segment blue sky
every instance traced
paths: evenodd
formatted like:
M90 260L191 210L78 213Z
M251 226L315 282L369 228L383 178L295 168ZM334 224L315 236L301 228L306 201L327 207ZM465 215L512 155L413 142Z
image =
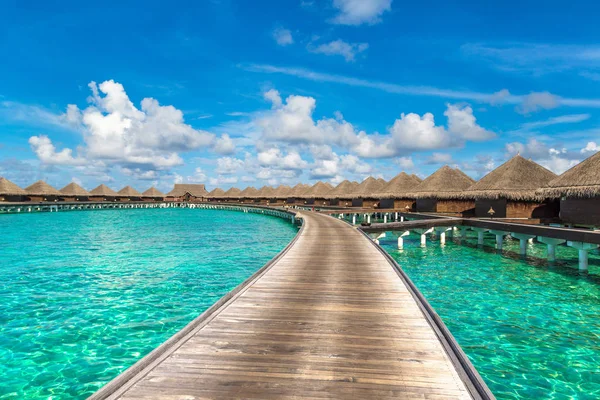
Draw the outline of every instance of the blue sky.
M559 173L594 153L600 140L600 49L597 25L600 6L587 2L514 2L430 1L426 5L395 0L300 0L276 1L208 0L200 2L100 2L96 5L64 1L60 9L46 2L3 1L0 17L0 174L25 187L40 178L59 188L73 180L90 189L103 182L117 190L129 183L142 191L153 184L166 191L176 182L206 183L209 188L303 182L360 180L371 174L389 179L402 170L426 176L444 164L456 166L477 179L518 152Z

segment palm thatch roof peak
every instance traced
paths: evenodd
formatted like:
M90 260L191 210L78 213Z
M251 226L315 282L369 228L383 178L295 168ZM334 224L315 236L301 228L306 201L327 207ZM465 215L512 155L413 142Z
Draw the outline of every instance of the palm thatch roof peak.
M378 193L384 185L381 181L372 177L368 177L362 182L357 186L354 189L353 193L350 193L355 197L362 198L366 198L375 197L376 193Z
M256 197L256 194L257 196L259 191L254 187L250 186L240 192L240 197L245 198L249 198Z
M208 193L208 196L211 197L220 198L224 197L225 193L226 192L222 189L217 187Z
M424 180L422 179L417 175L413 173L414 174L409 175L414 178L419 182L421 182Z
M356 182L345 180L340 183L327 194L327 198L333 199L338 198L343 198L343 196L350 195L355 189L359 184Z
M301 194L301 197L306 198L325 198L327 195L334 188L331 184L320 181L316 183Z
M102 184L90 191L90 195L97 196L102 196L117 197L118 193L108 187L104 184Z
M25 195L28 193L27 192L12 182L5 178L1 177L0 178L0 195Z
M260 197L267 198L271 198L275 196L275 190L273 187L265 185L258 190L258 192L257 196Z
M232 187L224 193L223 197L228 198L239 198L242 191L238 188L234 187Z
M48 184L42 180L40 180L25 188L25 192L30 195L46 196L51 195L62 195L59 191Z
M310 188L310 186L306 184L300 183L299 183L293 187L289 194L289 196L293 197L297 197L302 196L304 192Z
M452 168L446 165L436 171L425 179L412 191L411 196L418 198L455 199L461 197L461 193L476 182L459 169Z
M401 172L380 189L379 193L376 195L383 198L409 197L408 193L417 187L420 183L413 175L409 175L404 172Z
M126 186L117 192L119 195L133 197L141 197L142 195L142 193L141 193L132 187L128 185L129 186Z
M535 201L544 200L541 196L536 194L536 190L544 186L557 177L557 175L531 160L526 159L519 155L518 154L497 168L490 172L462 193L461 198L482 199L493 199L504 198L517 201Z
M292 189L290 186L286 185L279 185L275 190L275 197L280 198L285 198L288 196Z
M175 184L173 189L166 195L173 197L180 197L186 195L188 192L191 196L198 197L205 197L208 193L205 188L205 184Z
M143 192L142 195L145 197L162 198L166 195L154 187L150 187L150 188Z
M90 194L89 192L76 183L72 182L67 185L61 189L59 190L63 195L72 196L89 196Z
M597 152L565 172L561 175L551 181L544 187L538 190L537 193L542 196L547 198L552 197L566 197L587 198L600 196L600 152Z

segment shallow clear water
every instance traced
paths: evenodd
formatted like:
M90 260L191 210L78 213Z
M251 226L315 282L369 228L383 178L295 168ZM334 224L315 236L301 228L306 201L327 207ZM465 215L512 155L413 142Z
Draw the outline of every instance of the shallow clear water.
M567 247L557 247L558 264L550 267L545 260L546 246L538 243L529 245L529 258L524 260L518 256L519 240L506 240L502 255L493 250L495 235L486 236L486 248L477 249L475 233L471 234L459 245L459 233L443 247L438 241L428 241L427 248L421 248L418 236L408 236L403 250L398 250L395 241L383 241L382 246L393 256L438 313L498 399L600 399L600 258L597 253L590 255L590 274L580 274L577 269L577 251Z
M9 215L0 216L0 399L85 398L160 344L265 264L289 243L298 230L288 222L275 217L240 212L192 209L135 209L127 210L88 211Z

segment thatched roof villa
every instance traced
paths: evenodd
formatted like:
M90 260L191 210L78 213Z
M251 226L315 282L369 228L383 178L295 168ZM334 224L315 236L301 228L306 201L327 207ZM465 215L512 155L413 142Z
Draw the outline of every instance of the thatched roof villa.
M142 197L142 193L141 193L132 187L128 185L123 188L117 192L119 196L118 195L118 200L121 201L140 201Z
M233 187L224 192L223 199L228 202L235 202L239 201L240 195L242 192L239 188Z
M113 201L119 196L117 192L114 191L105 185L101 184L92 190L91 189L89 199L93 201Z
M56 201L61 196L61 192L51 186L45 182L40 180L25 188L25 191L30 201L42 202L43 201Z
M348 199L342 202L342 206L351 206L351 195L359 184L357 182L346 180L344 180L334 188L327 194L331 206L335 206L340 205L340 199Z
M254 200L258 194L260 192L255 188L251 186L250 186L241 191L239 195L240 198L242 203L247 203L254 202Z
M519 155L517 155L486 175L462 193L461 198L475 200L475 217L518 218L550 218L558 216L558 203L547 199L535 191L544 186L557 177L554 173L538 164Z
M292 189L290 186L286 185L280 185L275 189L274 194L274 204L285 204L289 194L291 193Z
M474 215L475 201L461 198L462 192L474 184L474 180L458 169L452 168L448 166L443 166L421 182L409 195L416 197L416 212L432 212L453 214L457 214L463 216L470 216Z
M419 182L421 182L424 180L420 178L420 177L413 173L414 174L409 175Z
M288 197L286 201L287 204L293 204L295 203L301 198L302 194L310 188L310 186L306 184L300 183L299 183L293 187L292 188L288 195Z
M165 198L165 194L160 191L154 187L150 187L150 188L143 192L142 195L142 200L145 201L161 201Z
M311 205L315 204L320 205L326 205L327 203L326 199L328 194L333 190L333 186L327 182L318 181L314 185L310 187L306 190L299 196L303 199L305 204Z
M61 198L65 201L85 201L89 199L90 193L82 187L74 182L72 182L59 190L61 194Z
M416 179L414 175L409 175L404 172L401 172L380 189L376 195L380 200L380 208L385 209L390 209L392 208L406 210L414 210L416 203L414 198L409 195L420 183L420 181Z
M560 198L560 218L564 223L582 226L600 226L600 152L597 152L551 181L537 192L540 196L551 198Z
M14 202L23 201L27 193L21 188L12 182L5 178L0 177L0 201L5 201L9 202L10 201Z
M350 199L352 200L352 207L357 207L374 208L379 203L379 199L375 196L381 189L385 184L383 179L379 180L372 177L368 177L362 182L357 186L353 190L350 195Z
M166 195L168 199L179 201L184 201L205 200L208 194L205 188L205 184L175 184L173 189Z
M222 189L217 187L208 193L207 198L210 201L219 201L225 198L225 191Z

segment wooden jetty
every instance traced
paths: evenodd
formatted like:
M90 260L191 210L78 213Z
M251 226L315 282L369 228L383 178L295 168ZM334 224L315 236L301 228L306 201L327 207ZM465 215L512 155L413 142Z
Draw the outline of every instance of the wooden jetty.
M447 399L494 398L434 312L394 262L360 231L339 219L312 212L302 212L303 226L295 239L279 256L183 330L94 394L90 399L212 399L216 398L249 399Z

